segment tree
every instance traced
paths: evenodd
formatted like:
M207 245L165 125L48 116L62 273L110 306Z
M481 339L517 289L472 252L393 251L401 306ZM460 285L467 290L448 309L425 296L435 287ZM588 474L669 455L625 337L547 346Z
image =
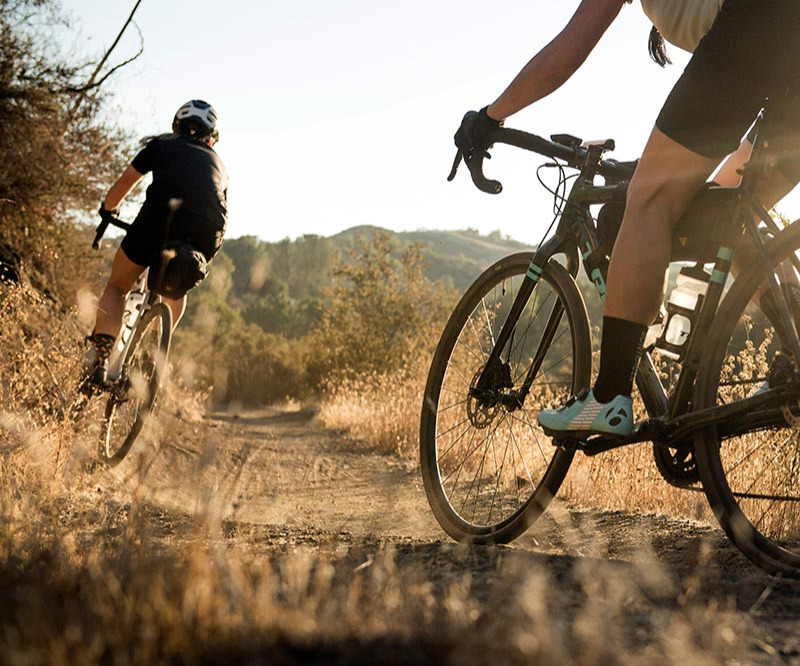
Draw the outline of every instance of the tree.
M99 260L90 257L87 236L78 234L81 219L96 209L103 193L124 165L122 148L126 138L118 129L110 127L100 119L105 99L99 86L86 90L85 81L93 62L72 62L56 51L51 33L62 21L55 0L0 0L0 156L0 242L16 251L22 259L22 271L35 286L58 301L71 301L80 283L97 280ZM79 94L86 95L81 105L75 108L75 100Z
M440 284L430 282L425 276L425 264L420 244L413 244L405 248L397 259L393 255L391 239L387 233L378 233L369 238L363 237L358 240L350 262L338 264L332 272L339 284L325 291L328 301L323 307L322 318L313 355L309 362L310 372L321 381L374 373L391 373L432 351L455 296Z

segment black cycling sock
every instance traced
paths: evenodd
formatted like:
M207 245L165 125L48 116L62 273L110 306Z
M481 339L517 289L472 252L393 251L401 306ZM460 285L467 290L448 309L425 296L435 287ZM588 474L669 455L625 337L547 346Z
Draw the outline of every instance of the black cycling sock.
M96 357L98 364L102 363L108 359L113 349L115 337L107 334L98 334L94 333L91 338L96 350Z
M635 374L642 352L647 326L621 319L605 316L603 320L600 365L600 369L593 393L596 400L602 403L608 402L618 395L631 396Z

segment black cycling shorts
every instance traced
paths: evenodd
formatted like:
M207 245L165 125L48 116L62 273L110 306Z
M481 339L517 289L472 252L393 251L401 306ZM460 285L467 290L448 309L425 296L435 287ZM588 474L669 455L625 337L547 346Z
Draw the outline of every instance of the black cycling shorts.
M701 41L688 65L665 102L656 123L659 130L688 149L705 157L722 158L735 150L768 97L783 97L787 80L800 75L800 0L726 0L709 32Z
M165 243L166 212L144 205L121 242L121 247L128 259L141 266L149 266L155 260ZM200 251L208 262L218 252L222 244L224 229L220 230L210 221L204 218L192 215L179 209L174 215L170 225L168 241L180 241Z

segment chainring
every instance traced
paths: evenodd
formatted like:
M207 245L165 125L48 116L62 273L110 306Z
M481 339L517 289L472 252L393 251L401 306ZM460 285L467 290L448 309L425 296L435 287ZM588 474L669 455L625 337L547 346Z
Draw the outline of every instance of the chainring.
M654 459L659 472L667 483L679 488L688 488L700 482L700 478L692 445L687 445L675 447L655 442L653 446Z

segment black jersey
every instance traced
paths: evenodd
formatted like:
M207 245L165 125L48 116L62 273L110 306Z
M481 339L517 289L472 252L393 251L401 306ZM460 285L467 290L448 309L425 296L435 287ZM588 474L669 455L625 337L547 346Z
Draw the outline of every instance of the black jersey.
M142 209L165 211L167 203L171 198L180 198L183 202L181 208L184 212L208 220L215 229L224 230L227 222L227 198L228 176L222 161L208 144L190 137L168 135L151 140L132 161L132 167L142 174L153 172L153 183L147 188L146 199Z

